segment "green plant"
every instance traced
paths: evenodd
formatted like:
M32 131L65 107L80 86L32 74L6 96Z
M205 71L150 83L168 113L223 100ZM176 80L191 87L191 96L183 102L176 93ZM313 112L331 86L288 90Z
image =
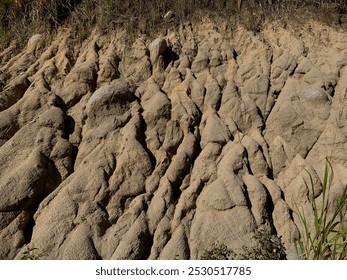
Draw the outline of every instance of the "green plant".
M301 222L304 229L302 233L302 239L298 240L295 240L295 246L298 257L302 259L337 259L341 260L347 258L347 224L345 216L347 201L347 184L344 188L334 208L329 197L330 189L332 180L332 176L329 176L329 167L331 168L330 164L327 160L325 167L324 175L322 185L322 205L319 207L317 203L317 198L314 198L315 188L311 174L308 172L310 180L312 199L312 205L314 216L314 228L310 227L308 219L303 209L297 211ZM330 208L333 208L333 212L329 214Z
M217 242L212 245L211 249L206 249L202 255L200 259L203 260L228 260L232 253L232 251L224 244L219 243Z
M264 228L257 229L255 233L254 238L256 242L256 246L250 248L246 247L243 248L244 252L239 255L239 259L250 260L286 260L286 254L284 244L280 237L271 233L271 228L269 224L266 224Z
M285 248L281 238L276 235L272 234L270 225L266 224L265 227L256 230L253 238L255 239L256 245L250 248L245 246L243 248L243 252L238 254L231 250L224 244L214 243L211 248L204 251L200 259L203 260L226 260L230 259L253 260L286 260L286 255Z
M37 258L33 253L32 255L32 251L37 250L37 248L32 248L34 249L28 249L28 251L25 251L20 259L21 260L37 260Z

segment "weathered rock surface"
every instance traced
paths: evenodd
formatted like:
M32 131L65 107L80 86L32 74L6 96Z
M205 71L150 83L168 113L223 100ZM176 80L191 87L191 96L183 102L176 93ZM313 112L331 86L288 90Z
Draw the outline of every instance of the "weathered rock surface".
M130 49L122 41L124 34L102 35L95 32L78 48L73 47L67 34L62 34L46 48L42 36L36 36L21 53L10 59L7 51L1 52L0 136L0 259L19 258L25 250L36 248L35 253L40 259L196 259L217 240L237 251L250 242L255 229L269 221L275 233L281 236L289 251L299 234L300 224L295 212L299 204L310 215L311 188L306 170L310 172L317 187L314 196L319 197L325 157L330 159L335 171L332 197L338 197L342 185L347 183L347 35L313 22L310 29L301 29L300 34L271 25L256 35L242 29L221 31L211 23L184 26L152 41L139 38Z

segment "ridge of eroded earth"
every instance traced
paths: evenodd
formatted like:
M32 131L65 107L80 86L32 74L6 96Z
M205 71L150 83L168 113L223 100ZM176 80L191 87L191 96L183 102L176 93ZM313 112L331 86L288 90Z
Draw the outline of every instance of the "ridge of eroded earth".
M299 234L299 220L294 212L298 204L311 216L309 170L316 185L321 187L325 159L329 158L334 170L334 179L331 191L331 199L338 198L347 179L347 36L342 32L315 23L296 31L270 25L256 35L241 28L231 31L208 22L200 25L185 24L152 41L138 38L130 49L124 44L125 32L118 31L111 35L103 35L95 31L80 45L74 43L67 33L62 33L46 47L43 36L34 36L23 51L12 58L7 49L0 54L0 211L0 259L19 258L26 249L37 248L35 254L42 259L196 259L217 240L236 250L249 243L255 229L267 222L271 223L275 232L281 236L289 252ZM315 196L319 196L321 189L317 187Z

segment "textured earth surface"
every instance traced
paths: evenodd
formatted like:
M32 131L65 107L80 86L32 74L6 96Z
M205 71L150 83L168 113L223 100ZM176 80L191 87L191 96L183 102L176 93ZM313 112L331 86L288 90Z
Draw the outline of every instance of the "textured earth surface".
M289 254L293 248L293 239L298 238L301 229L296 210L302 207L310 218L312 194L307 171L311 174L316 187L314 196L320 198L325 159L329 158L334 170L334 179L331 188L331 199L337 199L347 179L347 39L346 33L312 22L300 28L283 28L275 24L268 25L257 35L241 28L232 31L226 24L215 24L207 21L200 24L183 24L178 28L151 39L139 37L131 47L126 45L127 34L121 31L104 34L95 31L80 44L65 31L48 44L44 36L34 35L24 50L13 58L10 48L0 54L0 259L20 258L25 251L36 248L34 254L41 259L196 259L217 240L236 251L250 243L255 229L269 221L275 233L282 237Z

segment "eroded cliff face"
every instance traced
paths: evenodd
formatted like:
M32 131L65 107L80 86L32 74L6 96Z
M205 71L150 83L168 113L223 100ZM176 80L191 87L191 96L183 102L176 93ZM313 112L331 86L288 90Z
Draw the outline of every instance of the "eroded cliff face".
M319 196L325 158L328 157L334 168L334 179L330 196L337 199L347 179L347 35L314 22L299 29L285 29L272 24L256 35L242 29L230 30L225 26L206 22L199 24L182 24L179 29L151 41L140 38L129 49L124 42L127 35L120 31L112 34L93 33L82 45L75 44L65 31L45 47L44 37L34 36L23 51L11 59L8 50L1 53L0 134L0 258L5 259L19 258L26 249L36 248L35 255L42 259L196 259L217 240L236 250L250 243L254 230L269 221L290 252L294 239L299 237L300 222L295 214L298 204L311 216L310 201L311 197L308 170L317 186L315 196Z

